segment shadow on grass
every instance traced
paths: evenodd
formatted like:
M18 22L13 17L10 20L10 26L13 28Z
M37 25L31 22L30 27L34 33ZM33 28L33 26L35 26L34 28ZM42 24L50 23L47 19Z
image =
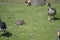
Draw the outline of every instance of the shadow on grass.
M56 18L53 20L60 20L60 18Z
M3 36L8 37L12 36L12 33L8 32L5 33L0 35Z

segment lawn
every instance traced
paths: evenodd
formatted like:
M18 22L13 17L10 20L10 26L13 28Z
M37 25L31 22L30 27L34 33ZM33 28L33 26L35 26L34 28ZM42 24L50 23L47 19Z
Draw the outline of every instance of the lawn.
M60 19L59 19L52 21L48 21L48 6L47 5L43 6L36 6L38 7L28 6L28 7L24 5L18 5L20 4L16 5L1 5L0 8L0 18L4 21L6 22L7 26L7 30L11 35L8 36L10 37L5 36L1 36L1 34L4 32L0 32L0 40L57 40L57 32L60 28ZM55 7L57 11L56 18L60 18L60 5L58 4L54 4L56 3L52 4L52 7ZM20 25L20 26L15 25L16 18L17 19L24 19L25 23L24 25Z

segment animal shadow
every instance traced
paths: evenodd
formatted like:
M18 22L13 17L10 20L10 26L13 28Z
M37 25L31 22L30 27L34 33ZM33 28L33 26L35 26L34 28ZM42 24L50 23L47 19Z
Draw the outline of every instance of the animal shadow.
M53 20L60 20L60 18L56 18Z
M8 37L12 36L12 33L8 32L5 33L0 35L3 36Z

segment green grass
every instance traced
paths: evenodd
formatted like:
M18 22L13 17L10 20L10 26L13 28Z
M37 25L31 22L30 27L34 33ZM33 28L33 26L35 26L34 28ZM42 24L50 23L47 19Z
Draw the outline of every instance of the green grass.
M0 36L0 39L1 40L57 40L57 33L56 35L57 31L58 29L59 31L60 27L60 20L48 21L47 17L48 19L48 12L47 14L48 7L46 6L39 6L35 7L29 6L28 7L24 5L3 5L1 6L0 7L0 17L2 20L6 22L7 26L7 28L8 32L12 33L12 36L8 37ZM17 19L24 19L24 20L26 24L22 25L19 26L15 25L15 20ZM52 8L53 7L55 7L57 9L57 13L56 17L59 18L60 18L60 8L59 4L53 4ZM0 35L3 33L4 32L0 32Z

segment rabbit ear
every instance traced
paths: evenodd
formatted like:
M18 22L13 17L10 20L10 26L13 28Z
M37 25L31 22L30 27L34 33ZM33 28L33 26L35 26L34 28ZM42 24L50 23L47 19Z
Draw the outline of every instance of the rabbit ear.
M46 5L51 6L50 2L46 2Z

